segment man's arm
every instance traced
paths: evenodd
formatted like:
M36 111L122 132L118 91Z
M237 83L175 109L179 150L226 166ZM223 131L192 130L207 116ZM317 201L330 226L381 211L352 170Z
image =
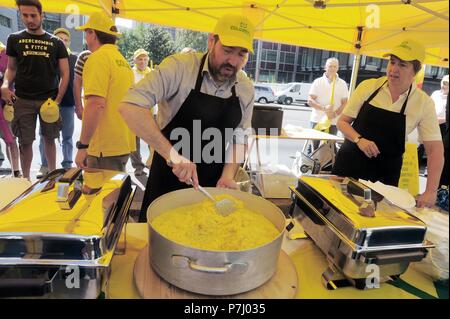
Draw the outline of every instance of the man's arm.
M56 104L60 104L63 98L68 86L70 73L69 68L68 58L63 58L58 60L60 76L60 81L58 89L58 94L56 98L55 99Z
M317 97L316 95L312 95L310 94L307 102L309 106L315 108L317 110L322 111L326 111L326 106L324 106L320 104L316 101Z
M417 207L430 207L434 205L436 201L437 193L444 163L444 150L442 141L423 141L427 158L427 166L428 172L426 188L425 192L418 197L417 202Z
M82 129L80 135L79 141L83 144L89 144L91 139L94 134L98 124L100 118L106 105L106 99L103 97L91 95L87 97L86 104L86 108L83 121L82 122ZM75 161L78 167L86 168L87 149L79 149L76 154Z
M9 89L12 85L16 76L17 68L17 61L15 57L8 56L8 64L5 73L2 86L1 87L1 98L7 102L8 104L12 104L13 102L14 93Z
M192 178L194 188L198 188L198 177L196 171L196 165L182 156L173 148L171 143L164 137L153 117L151 110L130 103L122 102L119 107L119 112L128 126L136 135L142 139L149 145L155 149L163 158L167 160L172 168L173 173L178 177L181 182L190 183L190 179Z
M81 95L82 89L82 77L77 74L74 75L73 88L73 94L75 102L75 113L76 111L77 116L80 120L82 119L83 109L83 104Z

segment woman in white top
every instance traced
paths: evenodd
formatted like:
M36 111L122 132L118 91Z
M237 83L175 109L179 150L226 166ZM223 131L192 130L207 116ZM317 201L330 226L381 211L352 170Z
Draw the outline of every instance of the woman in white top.
M427 156L428 178L425 192L419 196L417 203L418 207L426 206L430 207L435 204L440 177L444 162L444 154L442 140L432 100L428 95L418 88L414 80L415 75L420 71L425 55L425 48L420 44L412 40L406 40L385 55L390 57L386 73L387 77L367 80L361 83L351 97L338 121L337 125L346 138L337 156L333 171L336 175L360 178L374 182L379 181L389 185L397 186L400 176L406 137L413 129L418 128L419 137L423 142Z

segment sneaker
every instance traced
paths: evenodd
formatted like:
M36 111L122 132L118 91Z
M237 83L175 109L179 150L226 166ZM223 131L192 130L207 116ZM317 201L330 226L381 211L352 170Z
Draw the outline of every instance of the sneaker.
M42 166L41 167L39 171L36 176L37 179L43 178L44 176L48 174L49 170L48 171L48 167Z
M20 171L18 170L17 170L13 172L13 176L16 178L21 178L23 177Z

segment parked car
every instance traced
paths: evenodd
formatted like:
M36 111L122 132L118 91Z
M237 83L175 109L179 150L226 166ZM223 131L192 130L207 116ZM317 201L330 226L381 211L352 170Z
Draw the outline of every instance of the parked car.
M276 98L274 92L270 87L264 86L254 85L255 91L255 101L262 104L271 103L275 102Z
M287 84L286 86L275 94L277 102L280 104L284 104L289 105L293 103L302 103L302 104L308 100L310 87L311 87L311 83L292 82Z

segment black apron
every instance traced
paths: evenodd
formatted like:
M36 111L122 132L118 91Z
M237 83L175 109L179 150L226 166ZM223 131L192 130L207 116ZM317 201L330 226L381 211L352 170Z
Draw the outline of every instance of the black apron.
M405 138L406 120L405 111L412 86L410 86L407 96L399 113L390 111L374 106L370 104L371 100L376 96L385 82L365 101L352 126L362 137L375 142L380 152L377 157L368 158L359 148L356 144L346 139L338 152L332 173L336 175L356 178L360 178L374 182L379 181L387 185L398 186L405 147Z
M225 161L225 150L228 142L227 137L225 133L226 128L234 130L241 121L242 115L239 99L236 95L235 86L232 87L232 96L228 98L222 98L210 95L200 92L203 79L202 71L206 58L206 53L202 59L195 86L191 91L175 116L165 128L161 130L162 134L174 145L180 141L181 137L174 139L170 139L170 135L173 130L177 128L184 128L189 132L190 140L189 159L197 164L197 172L199 184L206 187L215 187L221 176ZM165 159L155 151L141 209L139 220L141 222L145 222L147 209L153 200L166 193L180 189L191 187L185 183L180 182L172 170L167 164ZM202 140L203 132L209 128L214 128L219 130L221 134L221 140L215 142L221 142L220 150L222 155L219 161L210 163L205 163L202 155L204 151L214 156L212 145L216 145L216 143L207 146L213 138L206 140ZM194 121L201 124L201 135L198 134L198 128L194 131ZM198 155L198 148L195 143L200 143L202 152ZM184 154L186 150L182 150ZM197 154L194 154L195 149Z

